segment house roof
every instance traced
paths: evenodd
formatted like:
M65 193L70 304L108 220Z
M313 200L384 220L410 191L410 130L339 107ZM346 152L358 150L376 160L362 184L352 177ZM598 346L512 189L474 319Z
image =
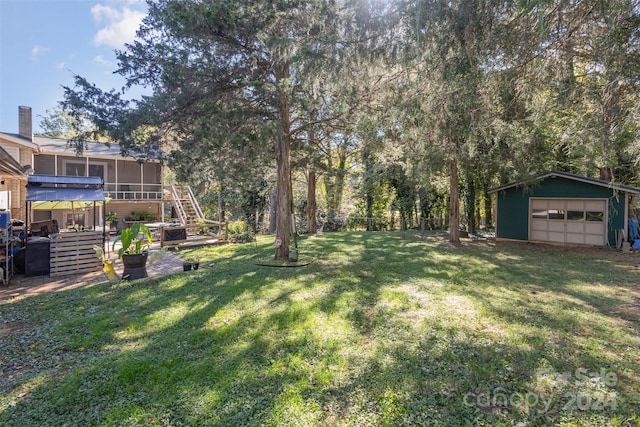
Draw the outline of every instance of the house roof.
M4 148L0 147L0 174L4 174L14 176L21 176L25 175L25 168L16 161Z
M0 132L0 138L8 141L14 143L33 149L38 149L37 145L29 139L17 134L12 133Z
M40 153L47 154L59 154L72 156L76 156L76 152L74 147L70 146L67 139L49 138L47 137L35 136L34 141L38 146ZM135 159L135 156L122 157L119 144L115 143L110 143L108 146L106 143L96 142L87 142L84 147L83 154L85 156L112 158L124 158Z
M46 154L59 154L72 156L76 156L76 152L74 147L70 146L67 139L53 138L38 136L34 136L32 140L17 134L12 133L0 132L0 138L19 145L36 150L41 153ZM84 147L83 154L84 156L111 158L121 158L136 159L134 150L130 150L133 155L127 156L122 156L120 149L120 145L116 143L110 143L108 146L106 143L86 142ZM154 159L146 159L152 161L158 161L166 156L161 150L158 150Z
M598 179L592 178L570 173L557 171L552 171L543 173L524 180L517 181L487 190L487 193L491 194L511 188L521 186L525 184L549 178L559 177L590 184L602 187L609 188L628 193L636 194L640 194L640 188L633 187Z

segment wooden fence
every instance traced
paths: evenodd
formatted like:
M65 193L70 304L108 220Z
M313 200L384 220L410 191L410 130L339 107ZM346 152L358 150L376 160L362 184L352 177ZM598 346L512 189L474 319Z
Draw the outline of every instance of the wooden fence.
M50 277L54 277L100 270L102 266L101 262L99 261L93 248L94 245L102 246L103 240L102 232L88 231L83 232L69 232L54 234L50 235Z

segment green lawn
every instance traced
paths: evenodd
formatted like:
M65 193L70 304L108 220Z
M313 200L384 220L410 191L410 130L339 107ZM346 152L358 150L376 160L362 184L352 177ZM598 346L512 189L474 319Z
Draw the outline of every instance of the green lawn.
M581 249L522 244L468 243L452 247L444 237L399 233L337 233L305 238L301 243L301 262L312 262L305 268L276 268L255 266L256 244L183 250L185 256L201 260L201 270L158 279L149 279L0 302L0 403L0 426L87 425L309 425L314 426L491 425L640 425L640 256L603 249ZM266 260L273 251L273 237L260 237L259 259Z

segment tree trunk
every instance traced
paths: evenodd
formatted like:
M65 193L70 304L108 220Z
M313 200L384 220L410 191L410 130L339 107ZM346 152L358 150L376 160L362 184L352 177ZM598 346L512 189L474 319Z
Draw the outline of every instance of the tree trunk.
M364 176L365 198L365 205L366 227L366 231L374 231L373 222L373 206L374 202L373 175L373 162L371 153L369 149L365 148L363 151L362 157L365 169Z
M328 158L328 165L326 174L324 180L327 197L328 222L334 227L338 226L337 218L341 211L342 201L344 193L347 161L347 152L344 147L340 147L336 150L337 164L335 167L331 157ZM337 229L329 227L330 229L337 231Z
M449 241L452 243L460 243L460 233L459 226L460 222L459 211L459 184L457 158L454 156L450 161L450 200L449 219L450 237Z
M466 176L466 190L465 211L467 218L467 232L471 234L475 233L476 229L475 215L476 207L476 201L475 184L470 171L467 171Z
M224 222L226 214L225 215L224 203L222 197L223 187L221 187L219 192L218 193L218 219L220 222Z
M288 261L292 230L291 218L293 201L291 175L291 137L290 130L291 126L288 90L285 83L290 76L288 63L284 62L277 66L276 76L280 85L278 92L279 100L278 108L279 112L279 129L275 136L275 153L277 173L276 235L281 243L276 249L275 259Z
M288 136L282 135L276 135L276 142L277 187L276 226L276 235L282 244L276 250L275 258L279 260L289 260L289 250L291 239L291 218L292 190L290 170L290 146Z
M316 213L317 209L316 190L316 172L312 167L309 171L308 178L307 203L307 226L308 232L313 234L317 233L317 226Z
M274 186L270 193L269 200L269 228L268 230L270 234L274 234L276 230L276 221L277 213L276 215L277 197L277 190Z
M486 178L482 184L484 205L485 223L485 227L488 229L493 227L492 203L492 199L491 195L486 192L491 188L491 184Z

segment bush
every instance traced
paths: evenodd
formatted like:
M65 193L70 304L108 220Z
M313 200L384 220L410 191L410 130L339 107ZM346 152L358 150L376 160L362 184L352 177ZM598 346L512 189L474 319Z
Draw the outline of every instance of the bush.
M238 220L234 221L230 221L227 225L227 228L229 235L240 234L248 231L249 229L246 222L243 220Z
M228 239L230 243L245 243L252 242L254 239L253 234L249 231L245 231L241 233L229 234L229 235Z
M141 211L139 212L131 212L130 216L127 217L126 220L131 221L146 221L151 222L159 220L157 218L146 211Z

